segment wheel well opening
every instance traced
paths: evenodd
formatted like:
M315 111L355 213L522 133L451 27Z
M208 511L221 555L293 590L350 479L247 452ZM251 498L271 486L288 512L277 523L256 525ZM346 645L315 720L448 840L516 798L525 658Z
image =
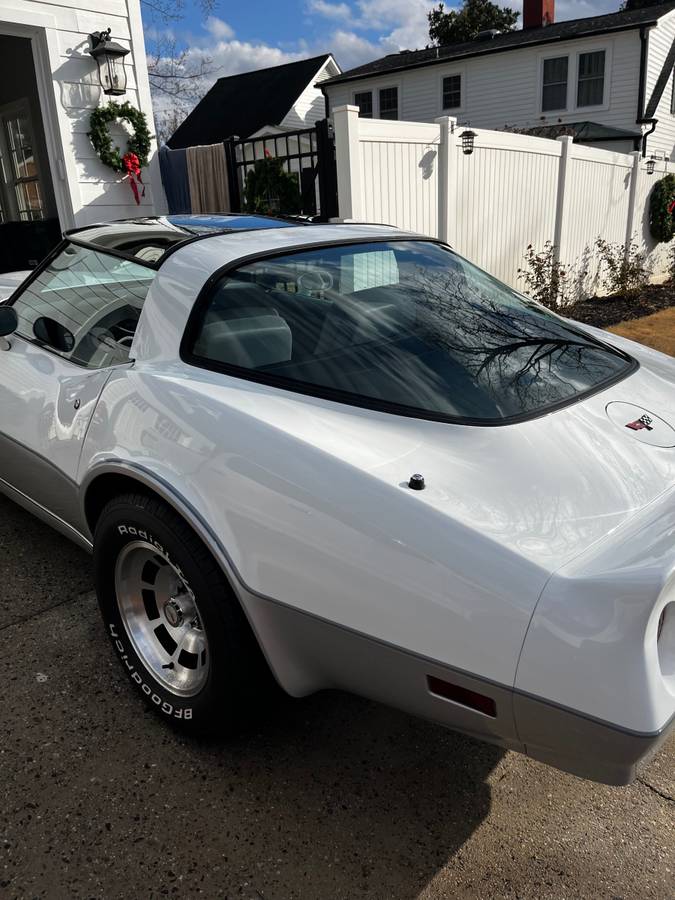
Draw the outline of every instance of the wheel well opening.
M95 531L96 525L102 511L107 503L115 497L129 492L151 494L149 490L136 479L119 473L107 473L98 476L88 488L85 495L84 508L87 524L92 535Z
M88 488L85 495L84 506L86 520L92 536L95 530L97 522L103 510L108 502L118 496L131 493L136 494L144 494L150 497L155 498L166 504L166 500L160 494L131 476L114 472L98 475ZM276 678L274 669L267 658L262 644L257 635L247 615L242 601L234 589L231 576L223 567L220 561L216 560L231 590L235 601L245 619L248 629L270 677L274 682ZM190 523L186 522L196 535L199 540L203 542L201 537L195 532ZM174 510L179 516L181 511Z

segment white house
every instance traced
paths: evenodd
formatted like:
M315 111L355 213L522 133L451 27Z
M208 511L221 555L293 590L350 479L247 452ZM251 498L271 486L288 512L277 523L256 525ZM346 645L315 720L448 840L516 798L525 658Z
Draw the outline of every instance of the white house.
M675 159L675 93L672 73L675 60L675 3L555 23L553 0L524 0L523 29L509 33L483 32L473 42L414 51L403 51L347 71L320 84L332 109L347 104L359 106L361 117L430 122L443 115L455 116L461 124L490 129L514 128L549 138L570 133L577 142L622 152L638 149L661 158Z
M325 101L320 87L323 82L340 74L341 70L330 53L311 58L220 78L190 113L167 142L170 149L180 149L192 146L219 143L231 137L247 138L307 128L326 116Z
M89 139L89 118L93 109L111 99L130 102L146 114L150 130L154 130L139 0L0 0L0 272L26 268L36 263L55 243L61 231L99 221L154 212L154 199L162 206L159 174L155 180L152 166L142 172L147 191L137 207L128 183L99 161ZM111 28L111 39L130 52L123 58L128 87L124 96L106 97L101 86L95 59L89 54L89 35ZM126 135L121 125L113 125L111 130L124 153Z

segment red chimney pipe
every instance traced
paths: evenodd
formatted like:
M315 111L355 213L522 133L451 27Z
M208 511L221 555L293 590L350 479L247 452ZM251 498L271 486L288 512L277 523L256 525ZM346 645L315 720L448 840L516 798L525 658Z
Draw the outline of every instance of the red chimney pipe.
M523 7L523 29L536 28L552 24L554 21L554 0L524 0Z

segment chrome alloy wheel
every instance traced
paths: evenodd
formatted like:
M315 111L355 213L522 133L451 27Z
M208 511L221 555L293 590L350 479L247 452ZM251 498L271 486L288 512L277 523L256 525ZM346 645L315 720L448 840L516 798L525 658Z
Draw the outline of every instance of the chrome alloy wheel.
M193 696L201 690L207 680L210 663L206 637L194 596L179 570L152 545L143 540L125 545L118 558L115 569L115 590L118 605L124 626L137 654L152 676L173 694L183 697Z

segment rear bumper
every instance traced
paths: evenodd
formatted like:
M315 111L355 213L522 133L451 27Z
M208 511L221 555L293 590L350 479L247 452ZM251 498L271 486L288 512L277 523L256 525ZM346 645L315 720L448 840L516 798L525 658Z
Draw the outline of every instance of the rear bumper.
M653 756L675 726L675 715L658 731L651 733L641 733L625 730L523 694L514 693L514 710L518 734L527 755L542 762L577 776L612 785L627 785L635 779L639 766Z
M364 696L509 750L518 751L557 768L588 779L616 785L629 784L635 777L637 764L656 750L675 720L655 734L641 734L622 729L552 703L384 643L253 594L246 595L246 608L257 635L267 634L267 640L261 641L271 668L283 688L293 696L302 696L327 688L337 688ZM433 693L428 679L434 678L494 701L494 715L488 715Z

